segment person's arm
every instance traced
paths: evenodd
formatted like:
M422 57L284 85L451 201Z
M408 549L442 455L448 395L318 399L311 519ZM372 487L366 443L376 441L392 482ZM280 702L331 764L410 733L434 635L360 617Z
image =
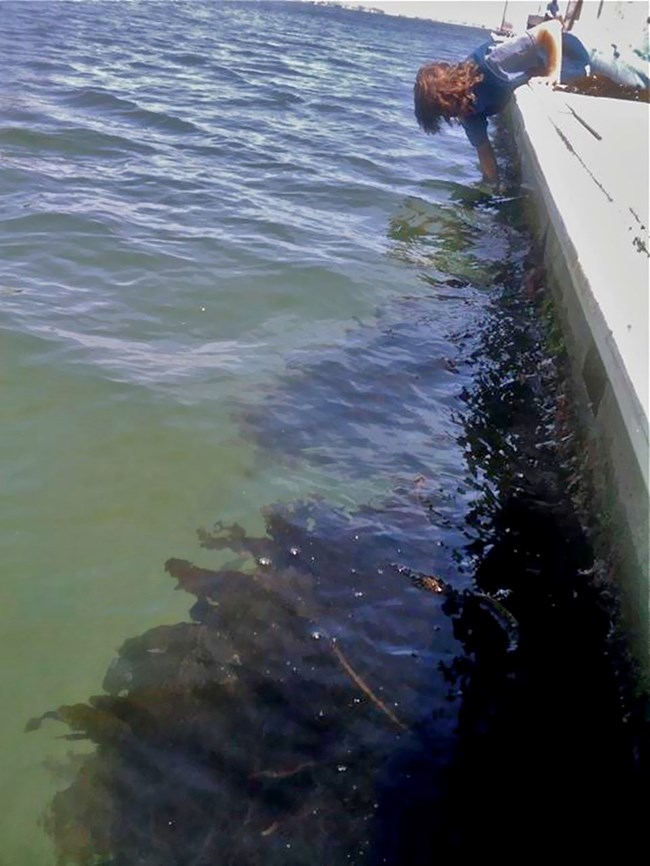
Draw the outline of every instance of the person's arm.
M487 133L487 119L484 114L480 113L464 117L461 122L469 141L476 150L484 181L496 184L498 180L498 166Z
M498 184L498 167L490 141L487 140L477 147L477 153L481 170L483 175L483 179L490 183Z
M559 83L562 58L562 23L558 20L551 20L542 23L528 31L529 35L533 38L537 45L543 49L547 59L547 67L542 78L552 85Z

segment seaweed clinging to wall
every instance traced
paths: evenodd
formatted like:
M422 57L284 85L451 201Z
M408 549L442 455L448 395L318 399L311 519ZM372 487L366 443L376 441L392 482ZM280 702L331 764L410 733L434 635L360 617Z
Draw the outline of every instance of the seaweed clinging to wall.
M470 546L474 559L477 591L507 598L508 612L518 621L519 644L511 675L504 677L489 648L494 645L460 617L455 632L467 651L448 672L464 688L450 801L475 829L478 840L506 815L511 844L525 851L534 837L537 854L553 854L561 844L564 849L596 856L632 854L641 840L649 729L643 717L643 696L636 694L635 671L618 632L618 606L614 587L603 580L602 564L594 558L593 529L587 524L583 501L589 480L580 475L578 427L567 423L567 408L572 405L568 361L561 346L548 347L554 326L540 312L547 299L544 270L534 255L528 256L519 279L504 283L493 299L491 327L483 331L476 357L476 384L465 392L464 437L470 469L484 490L466 518L479 532ZM604 802L608 803L606 822L593 822Z

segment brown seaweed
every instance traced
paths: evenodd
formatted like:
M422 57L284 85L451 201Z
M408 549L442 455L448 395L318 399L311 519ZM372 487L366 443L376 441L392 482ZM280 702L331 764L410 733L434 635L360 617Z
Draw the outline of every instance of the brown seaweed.
M267 537L249 537L237 528L218 528L218 547L235 551L250 570L200 568L185 560L169 559L165 568L178 587L195 598L190 622L160 626L125 642L103 680L105 692L81 704L62 707L28 723L29 731L51 723L95 743L96 751L85 759L72 784L55 796L45 820L62 863L91 864L98 857L114 857L108 862L157 864L272 863L337 862L353 855L360 863L370 843L377 798L374 775L419 714L417 653L379 660L363 623L368 605L409 591L384 575L370 540L359 539L375 509L365 507L353 519L316 502L267 510ZM428 653L439 604L423 609L411 595L413 630L407 645ZM345 654L334 640L343 617L357 617L357 633L348 633ZM261 551L269 553L272 564L257 563ZM334 548L327 540L333 526L339 541ZM372 687L358 671L373 670ZM394 702L403 706L404 719L397 717Z
M573 80L570 84L563 86L562 90L570 93L648 103L650 99L650 90L646 87L635 87L631 85L623 85L601 75L593 74Z

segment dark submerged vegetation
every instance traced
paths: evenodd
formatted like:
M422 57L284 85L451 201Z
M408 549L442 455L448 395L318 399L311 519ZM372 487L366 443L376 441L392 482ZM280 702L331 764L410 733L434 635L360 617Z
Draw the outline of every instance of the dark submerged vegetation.
M458 338L460 356L444 369L462 383L455 406L459 445L466 461L465 486L475 494L465 515L464 546L450 557L438 547L442 503L431 480L419 475L378 502L345 512L317 499L266 508L264 534L253 538L237 524L198 531L203 549L231 552L231 562L213 570L170 558L165 571L193 598L189 621L152 629L125 642L106 675L102 692L80 705L60 707L29 723L31 731L51 722L97 746L76 768L73 783L56 795L45 819L61 863L104 866L308 863L432 864L441 856L491 855L516 859L561 851L622 856L634 850L642 827L647 730L631 664L617 630L617 600L596 557L587 520L578 441L573 431L567 367L558 340L549 355L549 325L542 316L545 274L532 255L521 254L491 265L492 288L483 329ZM267 415L248 413L246 430L281 459L293 455L300 429L280 437ZM307 390L315 376L343 392L350 384L328 358L284 382L284 392ZM412 325L391 329L390 340L412 341ZM386 399L395 411L404 393L398 381ZM450 235L447 256L471 247L471 230L460 248ZM460 271L447 288L461 293L469 284ZM464 208L493 207L480 196ZM332 432L313 427L314 444ZM363 337L370 342L389 338L384 332ZM267 398L283 403L282 389Z

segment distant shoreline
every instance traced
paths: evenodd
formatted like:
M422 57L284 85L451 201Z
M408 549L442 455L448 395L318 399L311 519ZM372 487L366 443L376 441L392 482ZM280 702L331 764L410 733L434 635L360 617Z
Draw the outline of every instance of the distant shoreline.
M371 0L367 3L359 2L352 0L310 0L316 5L337 7L366 12L373 14L429 21L457 26L464 26L482 29L494 29L498 23L492 27L484 22L468 21L462 21L426 14L426 10L420 10L416 8L420 3L401 3L396 0ZM446 6L446 3L441 3L440 6ZM431 2L426 6L434 6Z

